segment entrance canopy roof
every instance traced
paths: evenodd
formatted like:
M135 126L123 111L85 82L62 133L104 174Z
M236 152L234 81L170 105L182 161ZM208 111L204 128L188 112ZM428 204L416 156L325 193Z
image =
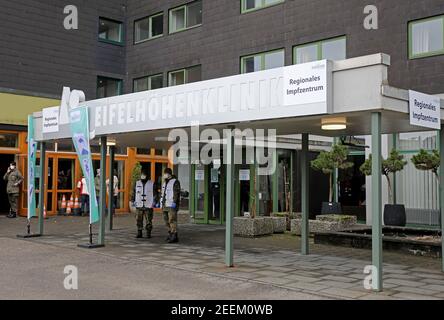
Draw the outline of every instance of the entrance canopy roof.
M182 128L189 132L191 126L199 124L201 129L210 127L219 131L233 126L240 129L276 129L277 135L287 135L305 133L327 136L369 135L371 131L370 114L376 111L382 112L382 133L425 131L423 127L411 125L409 113L409 91L392 87L388 83L389 56L385 54L375 54L367 56L338 61L321 61L194 83L102 99L80 103L89 107L90 121L90 129L97 137L105 135L116 140L118 146L139 147L166 147L172 144L167 139L170 129ZM60 116L58 132L43 133L43 112L38 112L34 114L36 141L42 141L71 139L69 123L62 123ZM330 131L322 130L321 123L324 118L344 118L346 122L346 130ZM444 118L444 100L441 100L441 123Z

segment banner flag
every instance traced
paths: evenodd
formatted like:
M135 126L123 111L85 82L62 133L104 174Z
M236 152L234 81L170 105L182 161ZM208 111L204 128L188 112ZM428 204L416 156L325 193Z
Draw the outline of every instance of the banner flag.
M36 216L36 198L35 189L36 167L36 163L37 143L34 136L34 129L33 116L28 114L28 153L27 176L27 189L28 213L27 217L30 219Z
M94 176L90 146L89 120L88 107L83 106L70 110L70 125L72 138L80 163L84 177L85 177L90 196L90 223L92 224L99 221L99 211L95 188L94 181Z

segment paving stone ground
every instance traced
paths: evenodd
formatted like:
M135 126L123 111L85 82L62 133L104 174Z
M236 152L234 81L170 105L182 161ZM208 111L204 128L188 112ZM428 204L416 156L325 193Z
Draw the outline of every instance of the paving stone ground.
M428 257L420 257L394 252L384 252L384 292L378 293L366 290L363 285L365 275L362 270L371 263L371 252L367 250L310 244L311 254L306 256L299 254L300 241L298 237L286 234L254 239L235 238L235 268L226 268L224 264L224 226L218 226L187 224L178 226L180 242L176 244L165 244L165 228L162 224L160 217L156 216L152 239L135 239L134 220L132 216L118 216L115 221L116 229L106 234L106 247L96 250L97 254L133 261L138 261L225 278L272 285L279 288L339 299L444 299L444 275L441 271L441 260ZM22 241L30 241L55 247L76 248L78 243L86 243L88 239L87 231L88 222L87 218L58 217L45 220L46 236ZM12 220L0 219L0 237L12 237L24 230L25 219ZM32 228L35 228L36 221L32 221Z

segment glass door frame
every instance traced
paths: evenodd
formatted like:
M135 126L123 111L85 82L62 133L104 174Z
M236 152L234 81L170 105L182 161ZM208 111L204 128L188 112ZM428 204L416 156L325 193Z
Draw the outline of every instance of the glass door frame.
M196 218L197 196L197 185L195 177L196 169L196 164L191 164L190 173L191 178L190 181L191 184L190 189L190 214L195 224L202 224L221 225L225 223L225 193L226 177L225 179L226 166L222 164L222 171L220 185L220 214L219 219L214 220L209 218L210 211L209 208L209 194L210 182L209 184L210 166L208 165L204 165L204 207L203 218Z

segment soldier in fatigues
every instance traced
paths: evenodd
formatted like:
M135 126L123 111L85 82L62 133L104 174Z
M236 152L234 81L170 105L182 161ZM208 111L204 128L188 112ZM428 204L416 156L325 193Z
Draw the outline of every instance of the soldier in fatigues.
M23 177L19 170L16 167L16 162L11 162L9 167L6 173L3 178L7 183L7 190L8 198L10 206L10 211L7 217L10 218L16 218L18 206L18 201L20 190L20 185L23 181Z
M166 168L164 172L164 182L162 186L162 190L161 205L163 210L164 220L166 225L168 229L169 234L167 240L168 243L178 243L177 226L177 214L180 203L180 192L181 190L180 183L177 179L172 173L172 171L170 168Z
M147 176L145 172L142 172L141 179L137 181L135 185L135 189L133 193L133 203L137 210L136 221L137 219L137 234L136 238L142 238L143 225L144 217L146 221L145 227L147 234L147 238L151 238L152 227L153 213L153 208L158 200L157 189L155 186L153 181L147 179Z

